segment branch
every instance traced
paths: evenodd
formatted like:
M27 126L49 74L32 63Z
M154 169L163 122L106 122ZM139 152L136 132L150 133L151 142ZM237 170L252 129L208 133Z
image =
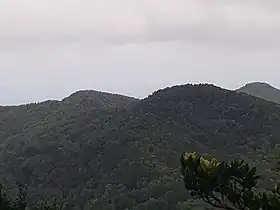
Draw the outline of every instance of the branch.
M210 195L212 199L213 199L217 202L222 206L222 208L229 210L235 210L235 209L221 202L219 198L215 197L215 195L211 194L213 195Z
M209 199L210 198L201 197L203 201L204 201L214 207L221 209L232 210L237 210L235 209L230 207L224 204L219 204L221 205L216 204Z

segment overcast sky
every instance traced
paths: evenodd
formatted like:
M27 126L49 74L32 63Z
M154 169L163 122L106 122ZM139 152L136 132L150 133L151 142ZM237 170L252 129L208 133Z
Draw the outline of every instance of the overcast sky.
M157 89L176 84L205 82L212 83L226 88L233 89L252 81L263 81L280 88L280 0L274 0L94 0L1 0L0 8L0 105L16 104L40 101L48 99L60 99L77 90L84 89L92 89L119 93L142 98Z

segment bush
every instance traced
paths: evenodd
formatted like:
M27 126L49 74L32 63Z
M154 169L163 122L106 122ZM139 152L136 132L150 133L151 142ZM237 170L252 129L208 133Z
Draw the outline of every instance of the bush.
M196 196L212 206L217 208L229 210L242 210L246 209L251 210L275 210L280 209L280 187L277 183L272 191L257 192L257 186L260 176L256 172L256 168L250 166L242 160L235 160L231 162L218 161L214 158L210 160L205 159L196 153L183 153L181 156L181 164L182 168L181 172L184 178L185 188L190 192L191 196Z

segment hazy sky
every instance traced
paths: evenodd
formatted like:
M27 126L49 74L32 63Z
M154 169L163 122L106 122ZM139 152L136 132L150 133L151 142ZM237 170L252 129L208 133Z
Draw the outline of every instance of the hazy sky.
M176 84L206 82L232 89L252 81L264 81L280 88L280 0L274 0L95 0L1 0L0 8L0 104L15 104L39 101L47 99L59 99L79 89L92 89L119 93L139 97L144 97L159 88Z

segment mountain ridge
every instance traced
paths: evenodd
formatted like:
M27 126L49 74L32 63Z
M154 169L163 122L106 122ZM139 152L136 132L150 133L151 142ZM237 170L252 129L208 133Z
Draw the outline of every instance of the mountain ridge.
M89 99L93 100L95 96L99 98L101 94L104 97L119 97L124 99L124 98L132 100L140 100L140 99L130 96L128 96L116 93L107 92L96 90L87 90L81 89L83 90L78 90L72 93L65 97L64 97L60 100L56 99L58 100L46 100L38 102L32 102L23 104L15 105L0 105L0 108L8 107L9 108L27 106L29 105L40 104L55 103L68 101L74 99Z
M35 104L52 103L68 101L74 99L94 100L94 96L99 97L100 97L100 95L109 97L112 96L124 98L132 100L142 100L139 98L135 97L117 93L103 91L99 90L89 89L82 89L74 92L65 97L60 100L47 100L39 102L32 102L24 104L14 105L0 105L0 108L9 107L18 107L22 106ZM266 97L261 89L265 88L266 89L270 89L270 91L272 91L277 94L277 98L278 98L280 93L280 89L277 88L265 82L250 82L233 91L235 91L240 93L244 93L257 97L262 98L269 101L275 102L275 100L276 100L278 104L278 99L268 98ZM216 87L220 87L216 85L211 83L196 83L190 85L212 85ZM154 92L157 92L166 88L162 88ZM181 85L174 85L170 87L174 87L179 86ZM143 98L144 99L150 96L149 94L148 96ZM262 92L262 95L258 94ZM222 88L225 89L227 88Z
M2 155L0 159L0 180L11 189L15 189L12 182L21 181L28 184L30 196L33 200L65 194L68 201L77 209L83 209L89 199L93 209L112 210L111 201L117 199L116 209L150 209L162 204L162 209L176 209L179 204L185 202L189 198L183 187L178 166L181 152L186 151L196 151L208 155L229 159L237 154L243 158L247 158L264 167L265 163L260 162L264 155L279 142L280 110L275 104L252 96L231 91L209 84L187 84L169 87L156 91L145 99L133 101L133 105L126 106L131 100L108 96L111 100L103 100L103 94L99 103L86 96L81 98L79 93L69 98L65 102L27 105L22 107L9 108L7 112L0 112L0 142ZM265 176L275 180L274 176L264 170ZM203 204L199 204L202 209Z

